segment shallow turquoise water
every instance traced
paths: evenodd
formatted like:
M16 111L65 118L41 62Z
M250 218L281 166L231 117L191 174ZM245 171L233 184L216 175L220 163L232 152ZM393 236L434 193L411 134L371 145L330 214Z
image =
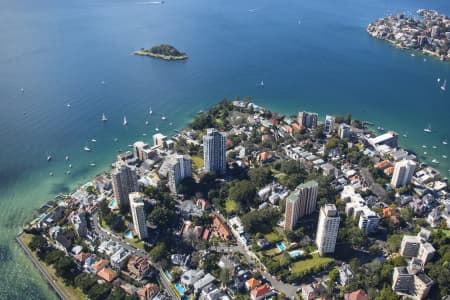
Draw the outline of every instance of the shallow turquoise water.
M184 126L201 109L205 109L223 97L252 96L257 103L290 115L301 109L318 111L323 118L326 113L348 113L409 135L407 139L401 138L402 144L422 154L421 144L428 144L429 160L436 158L441 161L440 169L446 173L450 165L441 155L450 156L448 148L441 143L442 139L450 138L450 93L441 93L436 82L437 77L450 79L450 65L428 58L425 63L422 56L414 57L366 35L365 28L369 22L389 11L415 10L426 5L450 14L450 5L447 1L368 0L363 3L355 0L336 1L270 0L231 1L181 0L166 1L165 5L148 5L141 1L124 1L86 0L66 2L20 0L0 3L0 99L2 106L0 113L0 246L0 299L41 299L54 297L37 272L12 241L14 236L37 208L58 193L71 190L108 166L115 158L118 149L124 150L136 139L150 140L157 126L164 134ZM189 60L181 62L169 62L129 55L133 50L160 43L169 43L188 53ZM434 131L431 135L424 134L423 129L430 123ZM70 155L71 175L64 174L69 169L65 155ZM128 117L129 126L121 126L124 114ZM100 120L103 111L109 119L104 125ZM50 162L45 161L48 153L54 156ZM82 151L87 144L93 152ZM150 104L154 112L151 117L148 113ZM263 88L257 85L262 79L265 83ZM168 117L166 121L161 120L161 113Z

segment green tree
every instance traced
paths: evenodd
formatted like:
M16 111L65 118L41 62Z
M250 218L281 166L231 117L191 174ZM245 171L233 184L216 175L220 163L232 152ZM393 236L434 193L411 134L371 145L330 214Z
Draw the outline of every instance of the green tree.
M253 168L249 170L248 174L251 182L258 188L260 188L266 185L271 182L273 178L272 177L271 171L269 167L261 167L259 168Z
M236 201L246 208L254 204L254 200L256 196L256 191L255 187L250 181L246 180L240 180L242 181L233 182L229 190L229 198Z
M152 259L152 260L156 262L162 259L167 256L166 246L164 243L160 242L154 247L152 249L149 253L149 255Z
M339 271L338 270L334 268L334 269L331 270L328 275L330 280L333 282L335 282L337 279L339 275Z
M47 247L47 241L43 236L39 235L33 235L28 245L31 250L34 251L41 250Z
M390 235L387 239L387 247L391 253L396 252L400 249L400 245L403 238L403 235L397 234L392 234L394 235Z
M169 228L173 223L175 215L173 211L165 207L157 206L152 211L148 217L148 221L154 225L160 228Z
M375 300L396 300L399 298L392 290L392 289L389 285L385 285L381 291L379 293L374 299Z
M87 273L81 273L81 274L77 276L74 280L74 282L75 286L81 289L85 294L97 283L97 279L92 275Z
M96 284L90 289L89 290L87 294L90 300L97 300L106 299L108 296L112 288L112 285L109 283L106 283L102 284Z
M222 284L222 286L225 286L230 282L231 278L231 273L229 269L225 268L222 268L220 272L219 278Z

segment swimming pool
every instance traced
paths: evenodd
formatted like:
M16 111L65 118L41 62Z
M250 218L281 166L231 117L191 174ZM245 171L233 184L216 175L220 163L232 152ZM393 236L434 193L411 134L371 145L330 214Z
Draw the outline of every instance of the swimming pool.
M176 283L175 286L179 294L182 296L184 295L186 290L185 289L180 283Z
M169 279L171 282L173 279L170 273L166 270L164 270L164 273L168 280Z
M282 251L286 250L286 247L283 242L278 242L276 245L279 250Z
M113 200L109 203L108 207L109 205L109 208L115 208L116 206L116 202L117 201Z
M133 235L131 231L129 231L125 233L124 236L124 237L128 239L132 239L133 237Z
M296 257L300 256L304 254L304 251L300 250L295 250L290 252L289 251L289 255L292 257Z

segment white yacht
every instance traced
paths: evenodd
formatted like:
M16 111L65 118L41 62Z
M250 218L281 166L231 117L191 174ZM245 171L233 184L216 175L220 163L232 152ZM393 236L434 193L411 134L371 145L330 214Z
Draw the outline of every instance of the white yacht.
M425 151L425 152L422 153L425 155L429 154Z
M86 145L86 147L85 145L83 149L85 150L83 151L89 152L92 150Z
M434 159L433 158L432 163L437 164L441 163L436 159Z
M102 120L101 118L102 122L106 122L108 120L104 112L102 115Z
M71 168L72 168L72 164L69 164L68 167Z
M70 159L68 155L66 155L65 158L66 161L69 161Z
M114 142L118 142L118 138L114 138Z
M48 154L47 155L47 161L53 160L52 159L52 155Z
M437 78L437 79L438 84L441 80L440 78Z
M150 106L149 110L149 114L152 115L153 113L151 106Z
M260 86L264 86L264 82L263 79L260 83Z
M437 146L433 145L432 147L433 149L437 149Z
M91 168L92 167L95 167L97 165L94 163L90 163Z
M123 121L123 125L126 126L127 126L128 122L127 121L126 116L124 116Z
M24 88L21 88L20 91L23 92L25 91Z
M429 133L431 133L432 132L431 125L428 125L428 127L424 129L424 132Z
M95 139L91 139L91 141L95 143L96 142L98 141Z
M443 91L446 91L446 88L447 80L444 80L444 82L442 86L439 88Z
M65 106L67 106L67 108L71 108L71 104L69 103Z
M422 148L426 149L428 147L426 145L422 145Z
M447 140L446 140L442 141L443 146L444 145L447 145L448 144Z
M156 126L155 131L159 131L159 128L157 127Z
M442 155L442 158L447 159L447 156L446 155Z
M53 172L49 172L49 175L52 176L53 176Z
M149 125L149 121L147 119L145 122L145 125Z

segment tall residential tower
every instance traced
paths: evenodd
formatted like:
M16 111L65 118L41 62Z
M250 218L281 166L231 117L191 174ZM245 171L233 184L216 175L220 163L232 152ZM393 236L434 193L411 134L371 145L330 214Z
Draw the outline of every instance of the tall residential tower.
M410 160L403 160L401 161L396 163L394 169L393 175L391 181L391 186L395 188L400 187L406 185L410 183L416 167L416 163L414 161Z
M320 255L327 253L333 253L335 249L336 241L339 227L340 219L336 208L334 204L327 204L321 208L319 218L316 237L316 243Z
M318 183L315 181L310 181L303 184L300 184L288 197L286 201L285 218L285 230L293 230L299 218L310 214L315 211L318 189Z
M139 192L135 192L129 194L130 205L134 228L140 240L146 239L148 236L148 232L146 224L146 217L144 209L143 195Z
M133 192L138 192L139 190L136 171L134 167L129 167L125 162L117 161L115 170L112 173L112 184L114 195L118 205L123 204L129 204L129 194Z
M226 170L226 161L225 140L226 140L225 136L213 128L209 128L211 129L207 129L207 133L203 137L204 164L206 172L214 172L220 175L225 174Z

